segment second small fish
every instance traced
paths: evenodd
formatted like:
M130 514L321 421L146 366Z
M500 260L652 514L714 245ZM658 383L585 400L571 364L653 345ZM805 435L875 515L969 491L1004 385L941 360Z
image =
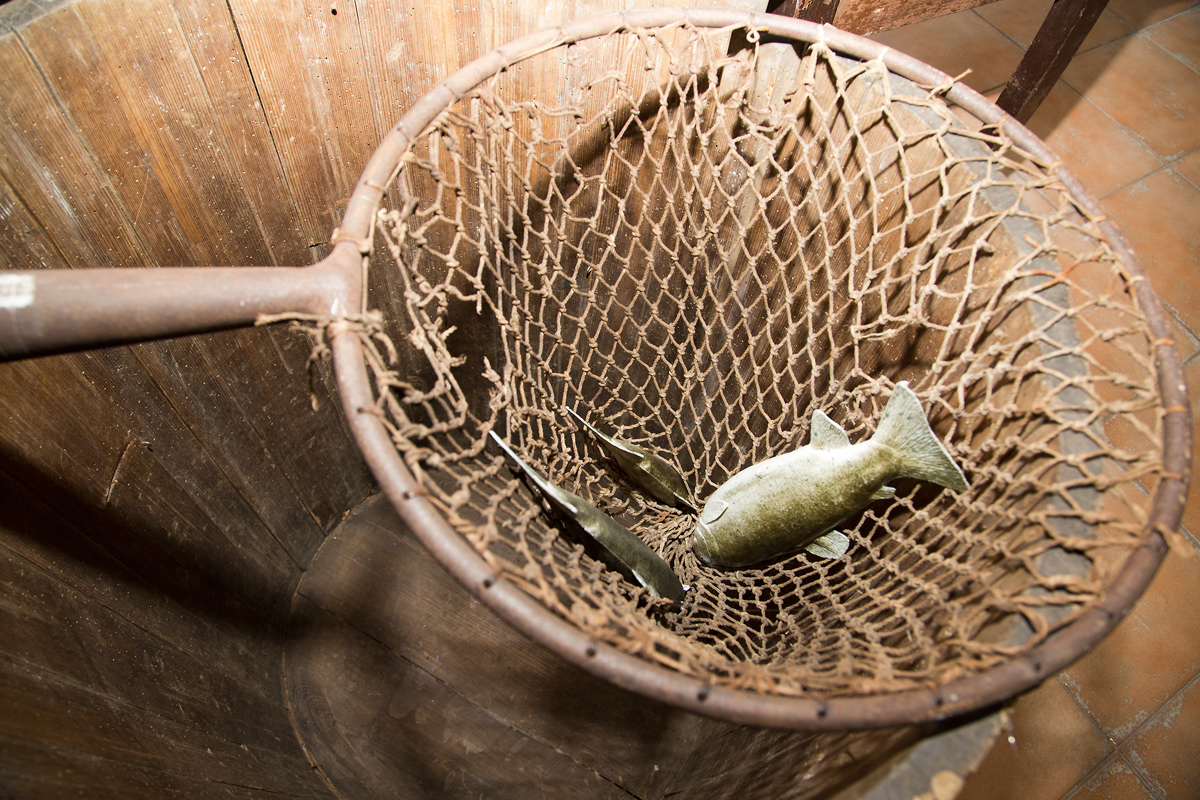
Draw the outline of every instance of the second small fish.
M688 489L679 471L663 458L639 446L603 433L568 406L563 408L582 424L607 450L612 460L635 486L661 502L686 508L697 514L698 510L692 502Z
M686 590L668 564L644 542L624 526L583 498L550 482L542 473L527 464L493 431L490 435L509 457L520 467L559 514L580 528L600 545L601 560L608 566L629 579L646 587L653 594L678 603L682 602Z

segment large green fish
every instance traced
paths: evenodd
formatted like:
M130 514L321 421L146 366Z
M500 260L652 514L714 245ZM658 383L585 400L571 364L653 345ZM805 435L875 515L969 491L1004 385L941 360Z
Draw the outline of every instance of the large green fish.
M692 502L684 480L676 468L663 458L637 445L603 433L568 406L563 408L598 439L608 452L612 460L635 486L656 499L669 505L687 508L695 514L698 510Z
M694 535L694 551L706 564L729 567L747 566L803 549L825 558L839 558L848 548L849 538L834 529L840 522L874 500L894 497L895 491L884 484L898 477L910 477L932 482L959 492L970 487L963 474L930 427L918 399L905 382L898 383L870 440L852 445L844 429L819 410L814 411L809 444L791 452L765 460L736 474L708 497Z
M682 601L686 590L668 564L638 537L614 519L581 497L552 483L540 472L527 464L493 431L490 435L511 459L520 467L559 514L589 535L600 545L599 552L603 562L626 578L647 588L652 594L678 603Z

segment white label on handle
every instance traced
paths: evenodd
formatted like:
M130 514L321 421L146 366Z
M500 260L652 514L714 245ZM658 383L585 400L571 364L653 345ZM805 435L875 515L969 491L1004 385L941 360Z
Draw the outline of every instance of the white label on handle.
M35 293L35 283L33 274L0 274L0 309L18 309L27 307L33 304Z

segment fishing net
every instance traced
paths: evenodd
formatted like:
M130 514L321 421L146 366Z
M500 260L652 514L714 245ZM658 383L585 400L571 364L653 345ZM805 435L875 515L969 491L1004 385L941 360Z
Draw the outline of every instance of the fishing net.
M405 151L377 219L372 298L390 314L372 354L380 414L427 497L496 571L595 640L713 685L783 696L871 695L941 685L1027 652L1095 605L1143 536L1154 489L1163 476L1162 411L1147 320L1134 297L1135 279L1092 219L1038 158L942 98L949 86L920 86L888 70L883 62L841 56L826 45L770 42L742 28L702 29L683 24L632 29L553 48L508 67L445 106ZM563 408L569 406L604 431L646 447L677 465L699 505L738 470L807 443L813 410L823 410L857 442L868 439L898 382L907 381L972 486L962 494L901 478L894 500L877 501L839 526L852 542L844 557L828 561L803 552L745 569L708 568L691 551L696 514L658 503L629 485ZM620 520L668 562L690 591L676 608L602 566L564 528L488 438L493 430L536 468Z

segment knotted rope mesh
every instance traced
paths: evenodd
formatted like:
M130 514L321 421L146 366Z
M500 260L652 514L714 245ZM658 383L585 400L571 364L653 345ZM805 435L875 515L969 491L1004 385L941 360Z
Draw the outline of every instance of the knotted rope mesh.
M719 685L781 695L867 695L937 685L1024 653L1095 603L1139 540L1162 465L1160 408L1147 323L1131 294L1132 279L1095 224L1036 158L941 99L945 87L921 87L888 71L882 62L846 59L822 44L767 43L745 29L701 30L683 25L625 31L549 50L489 78L441 112L404 154L376 231L395 267L373 269L376 295L395 306L387 327L398 350L374 361L380 409L404 458L433 503L497 571L599 641ZM972 483L963 494L901 478L894 500L877 501L839 526L852 542L844 558L824 561L802 552L746 570L707 568L690 550L696 515L660 504L628 485L562 408L569 406L606 431L651 449L679 467L698 505L738 470L807 443L813 409L824 410L858 442L870 436L895 385L905 379L917 393L933 427ZM662 555L691 590L674 608L602 566L544 509L540 498L487 439L493 429L544 474L610 513Z

